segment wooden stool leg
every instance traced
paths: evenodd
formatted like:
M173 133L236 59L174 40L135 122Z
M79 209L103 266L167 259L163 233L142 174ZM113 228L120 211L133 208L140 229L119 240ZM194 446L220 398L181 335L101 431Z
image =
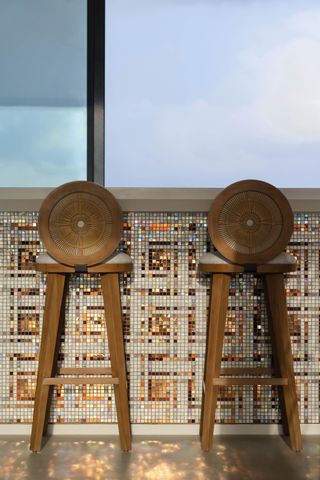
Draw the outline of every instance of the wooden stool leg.
M264 277L263 276L264 284L265 296L265 300L267 312L269 332L271 341L273 362L272 366L273 372L276 377L282 377L277 353L277 349L275 339L275 334L273 330L273 325L271 313L270 309L267 289L267 285ZM285 436L289 436L288 420L286 412L284 396L284 392L283 388L279 385L278 389L280 408L282 422L282 426L283 432Z
M285 423L288 427L292 451L301 451L302 445L296 388L294 375L290 336L288 322L285 287L283 274L265 274L265 284L267 296L268 309L271 315L272 330L270 332L273 336L273 341L275 348L276 362L279 368L281 376L288 379L288 385L279 388L283 388L283 395L285 415L286 415Z
M56 365L60 336L60 331L62 324L64 297L65 290L67 286L66 278L66 274L49 273L48 276L45 305L39 361L35 399L30 447L30 451L37 452L41 450L42 438L43 434L47 427L49 408L50 406L49 385L43 385L44 378L53 376Z
M203 397L201 423L200 431L202 450L209 451L212 445L215 415L218 393L218 386L213 386L213 378L220 375L222 352L229 291L230 279L230 275L224 274L213 274L212 279L210 307L208 323L207 346L205 372L204 393Z
M105 274L101 275L101 280L104 303L105 314L109 348L111 363L112 376L120 379L118 384L114 385L116 407L117 411L120 441L122 450L127 451L131 450L131 432L128 397L126 369L124 345L122 320L121 309L119 283L119 277L117 273L112 274Z

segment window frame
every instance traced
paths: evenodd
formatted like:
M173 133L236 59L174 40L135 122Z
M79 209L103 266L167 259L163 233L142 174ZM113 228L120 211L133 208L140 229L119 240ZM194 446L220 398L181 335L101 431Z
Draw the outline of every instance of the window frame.
M105 133L105 0L87 0L87 180L95 182L104 186L105 180L105 166L104 162L105 146L105 141L104 137Z
M96 102L94 107L100 109L103 114L103 121L101 118L101 127L95 126L95 154L93 151L94 164L93 173L88 180L96 181L105 186L112 191L117 192L126 200L129 199L134 200L136 195L139 199L146 202L146 211L149 211L148 201L159 200L157 192L179 192L186 191L190 191L190 201L193 197L193 192L197 191L202 198L201 192L214 191L221 191L222 185L214 185L213 187L179 186L162 187L154 186L128 186L124 185L118 186L111 186L107 184L108 166L105 156L105 84L100 84L100 91L96 90ZM314 187L294 187L290 185L285 187L278 187L281 191L290 193L296 209L298 204L310 209L310 211L320 211L320 189L318 186ZM97 48L104 53L101 61L96 63L96 71L100 76L101 81L105 79L105 69L106 65L105 50L106 14L106 0L98 0L91 3L95 4L100 16L99 23L96 27L96 36L98 44ZM88 8L89 10L90 0L88 0ZM318 202L316 208L314 202ZM101 29L100 36L98 29ZM150 207L150 211L155 210ZM174 211L170 207L169 211ZM90 160L88 158L88 166ZM299 209L303 208L300 205ZM162 202L160 208L162 209Z
M105 185L105 160L104 156L105 146L105 30L105 22L106 0L87 0L87 180L96 182ZM212 201L219 192L220 188L147 188L113 187L111 191L118 199L123 209L135 211L207 211L210 207ZM10 211L14 210L21 211L38 209L42 201L53 188L37 187L0 187L0 209ZM295 211L301 211L320 212L320 188L283 188L283 192L288 198Z

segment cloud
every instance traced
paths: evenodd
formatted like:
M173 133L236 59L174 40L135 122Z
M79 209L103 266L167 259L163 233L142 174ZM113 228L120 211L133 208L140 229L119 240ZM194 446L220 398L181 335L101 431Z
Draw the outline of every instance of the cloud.
M0 150L1 186L56 186L67 181L86 178L86 109L76 108L14 107L10 107L0 107Z
M258 34L257 43L252 36L249 46L239 50L233 61L229 76L225 77L220 88L213 82L210 92L204 97L194 97L181 104L157 102L155 98L111 108L109 112L107 147L110 159L117 159L114 165L125 164L136 166L136 171L129 167L128 177L122 172L120 184L138 185L201 186L224 185L230 181L249 176L266 179L281 186L317 186L318 182L310 171L319 172L318 152L320 145L320 38L315 29L315 18L320 18L320 8L287 17L275 25L265 26ZM296 172L292 167L293 163L303 160L304 166L308 165L304 172ZM111 167L110 178L117 179L117 170ZM126 142L120 140L124 133Z
M319 27L320 17L320 11L317 9L311 9L309 10L305 10L293 15L288 19L286 23L286 27L296 34L304 34L308 36L313 36L320 39L320 31Z
M260 127L280 141L281 139L285 142L320 141L320 90L319 86L320 70L320 38L311 38L303 34L298 34L285 42L260 54L253 50L242 53L243 64L251 78L252 87L255 92L255 97L250 105L235 113L239 117L248 118L252 124Z

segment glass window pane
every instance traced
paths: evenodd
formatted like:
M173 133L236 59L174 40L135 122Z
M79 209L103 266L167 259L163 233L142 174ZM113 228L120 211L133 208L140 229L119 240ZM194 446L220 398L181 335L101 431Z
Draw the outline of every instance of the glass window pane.
M68 181L86 178L86 41L87 21L86 0L11 0L7 2L1 2L0 27L0 55L1 63L0 86L0 165L1 171L0 186L55 186Z
M319 185L320 163L320 82L320 6L317 0L238 1L234 0L218 1L108 0L107 4L106 69L106 184L111 186L180 187L222 187L236 180L247 178L263 179L281 187L315 187Z

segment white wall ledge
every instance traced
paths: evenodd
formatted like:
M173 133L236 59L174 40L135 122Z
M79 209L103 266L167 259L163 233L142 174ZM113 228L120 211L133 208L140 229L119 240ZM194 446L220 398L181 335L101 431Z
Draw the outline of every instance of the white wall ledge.
M132 424L132 431L133 435L156 436L185 436L199 436L199 424ZM118 424L50 424L48 427L48 434L67 435L81 435L88 436L103 435L118 436ZM278 424L231 424L227 425L221 424L215 424L214 435L283 435L282 426ZM11 435L31 435L31 424L0 424L0 436ZM304 435L320 435L320 424L301 424L301 433Z
M115 195L124 211L208 211L214 198L223 189L219 188L110 188L110 191ZM4 187L0 189L0 211L38 211L42 201L53 188L10 188ZM307 212L320 211L320 188L285 188L281 190L288 199L294 211L303 211Z

